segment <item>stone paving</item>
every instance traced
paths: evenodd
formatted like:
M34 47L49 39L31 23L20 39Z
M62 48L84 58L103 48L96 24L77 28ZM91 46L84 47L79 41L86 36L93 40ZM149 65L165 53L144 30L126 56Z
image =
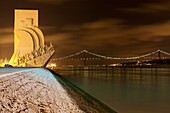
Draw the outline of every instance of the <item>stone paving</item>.
M36 68L34 69L29 69L13 73L0 75L0 113L83 113L83 112L78 106L75 100L72 99L67 93L67 92L61 85L48 70L41 68Z

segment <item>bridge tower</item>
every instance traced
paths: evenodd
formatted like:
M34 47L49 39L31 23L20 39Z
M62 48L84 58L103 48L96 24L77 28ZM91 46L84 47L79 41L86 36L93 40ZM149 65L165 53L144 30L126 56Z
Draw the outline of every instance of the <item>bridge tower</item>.
M162 51L158 50L158 58L160 61L161 57L161 52Z
M83 56L83 65L85 68L86 64L86 53L84 51Z

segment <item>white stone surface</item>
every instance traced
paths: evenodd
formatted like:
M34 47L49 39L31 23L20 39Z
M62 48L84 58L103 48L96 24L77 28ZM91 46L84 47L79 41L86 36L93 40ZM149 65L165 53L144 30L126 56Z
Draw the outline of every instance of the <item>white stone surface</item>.
M75 101L71 98L67 92L56 79L48 70L41 68L37 68L33 69L29 69L12 73L0 75L0 113L19 113L17 112L24 113L82 113L83 111L79 109L79 108Z
M18 59L24 56L25 58L26 56L26 55L37 51L43 48L44 48L44 36L42 32L39 28L39 23L38 16L39 18L38 11L39 10L31 10L15 9L15 13L14 30L14 52L10 60L9 64L13 65L19 65L18 63Z
M15 13L14 30L15 35L14 38L14 52L15 52L19 51L18 56L21 56L25 54L34 50L35 48L36 47L32 47L37 43L35 38L33 34L32 32L31 34L31 32L27 30L23 30L23 28L30 28L32 26L37 26L38 28L38 10L29 10L15 9Z

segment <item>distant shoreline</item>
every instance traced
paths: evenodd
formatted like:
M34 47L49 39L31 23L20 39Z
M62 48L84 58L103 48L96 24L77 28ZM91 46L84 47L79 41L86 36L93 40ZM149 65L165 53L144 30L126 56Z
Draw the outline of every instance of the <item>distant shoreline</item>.
M69 71L84 70L108 70L110 69L123 68L121 69L126 68L170 68L170 65L152 65L142 66L138 65L140 66L84 66L86 67L81 66L67 67L62 67L54 68L51 70L56 70Z

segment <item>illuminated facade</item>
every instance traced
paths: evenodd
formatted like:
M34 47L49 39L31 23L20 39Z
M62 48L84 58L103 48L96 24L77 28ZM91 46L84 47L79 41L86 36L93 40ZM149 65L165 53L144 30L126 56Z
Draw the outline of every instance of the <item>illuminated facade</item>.
M15 10L15 14L14 33L14 52L9 64L16 66L30 67L34 66L33 67L45 66L46 64L54 53L54 50L52 44L50 44L49 48L48 46L44 44L44 36L41 30L39 29L38 25L38 10Z

